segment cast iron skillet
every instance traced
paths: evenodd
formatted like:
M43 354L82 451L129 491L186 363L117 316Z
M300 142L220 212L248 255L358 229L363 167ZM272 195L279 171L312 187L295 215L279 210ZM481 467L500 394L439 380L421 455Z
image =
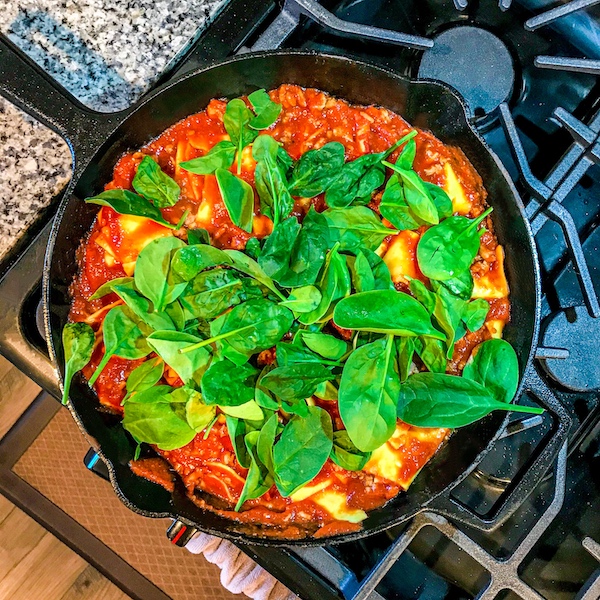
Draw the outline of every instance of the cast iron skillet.
M540 307L539 269L532 236L519 197L501 163L470 126L465 107L459 97L447 87L431 81L411 81L377 67L346 58L320 54L280 51L242 56L190 74L157 90L126 114L101 115L84 108L5 41L0 40L0 80L8 97L67 138L74 156L74 176L56 217L48 248L44 270L44 310L50 352L62 380L63 356L60 339L70 306L68 288L77 271L75 252L97 213L97 207L84 204L83 199L99 193L110 179L113 166L124 152L138 148L181 119L204 108L211 98L234 98L259 88L272 89L285 82L321 89L353 103L382 105L400 114L415 126L428 129L445 143L461 147L484 180L494 212L492 216L499 241L506 249L506 271L511 290L512 318L504 333L517 352L521 374L529 373L538 335ZM458 430L416 479L410 489L381 508L371 512L361 532L324 539L280 540L259 537L241 525L195 507L186 497L181 484L172 495L160 487L134 475L127 466L136 447L115 417L98 410L97 398L84 381L77 377L72 384L69 406L75 420L109 467L112 485L120 499L132 510L150 517L174 517L203 531L240 542L274 545L311 545L354 540L399 524L426 508L488 530L503 522L528 495L556 456L561 440L549 445L534 461L525 478L511 489L507 500L496 514L480 519L450 498L449 491L476 467L506 425L507 414L496 412L472 425ZM525 386L522 375L518 393Z

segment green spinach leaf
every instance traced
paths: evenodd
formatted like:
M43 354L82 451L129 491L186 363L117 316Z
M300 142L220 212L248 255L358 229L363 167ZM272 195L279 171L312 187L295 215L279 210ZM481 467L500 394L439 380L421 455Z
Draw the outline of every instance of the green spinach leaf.
M302 340L310 350L329 360L338 361L348 352L349 348L347 343L340 339L328 334L317 332L302 331Z
M223 122L226 130L230 137L231 141L236 148L237 152L237 175L241 173L242 152L244 148L253 142L258 134L257 131L249 127L250 121L254 118L254 114L246 105L244 101L239 99L234 99L227 103L226 109L223 118Z
M282 399L290 403L310 397L321 382L334 379L335 377L328 368L321 364L315 363L298 363L285 366L277 367L266 374L261 380L261 386L269 390Z
M170 303L177 299L187 286L187 282L177 283L174 279L171 270L171 262L175 252L181 248L185 247L185 243L173 236L154 239L143 248L137 259L134 275L135 286L142 294L152 301L155 311L161 312Z
M416 340L420 338L410 337L400 337L395 340L398 359L398 370L401 383L402 382L406 381L410 373L412 367L416 344ZM432 339L430 338L422 338L425 339Z
M245 483L235 508L238 512L246 500L260 497L272 487L274 480L269 470L258 457L257 446L260 435L260 431L252 431L245 435L245 443L250 460L250 464Z
M72 379L76 372L84 368L90 360L93 352L95 340L95 334L92 328L84 322L76 322L74 323L67 323L64 327L62 333L62 342L64 354L65 366L65 372L63 386L62 403L66 404L69 396L69 392Z
M369 460L371 456L371 452L362 452L353 444L346 430L341 430L333 432L333 447L330 456L334 463L344 469L351 471L357 471L362 469Z
M489 303L484 299L476 299L466 304L463 311L462 319L466 327L472 332L476 331L482 327L488 314L490 307Z
M477 228L492 210L491 206L476 219L471 219L461 216L453 216L430 228L422 235L417 247L417 260L422 273L428 278L443 281L453 278L469 268L479 250L480 234Z
M88 299L90 301L98 299L104 297L109 294L114 292L115 286L120 285L132 285L134 281L132 277L123 277L110 280L99 286L95 291Z
M162 171L157 162L149 156L145 156L138 166L136 174L131 184L137 193L151 200L156 207L161 208L169 207L175 205L179 199L180 193L180 187L172 178Z
M401 336L416 336L425 335L442 339L443 335L433 327L429 315L424 307L414 298L405 293L392 290L375 290L356 294L343 299L336 305L333 315L333 319L336 325L343 328L361 331L367 331L390 334Z
M210 267L231 264L232 260L225 252L219 249L203 243L197 243L197 244L185 246L177 250L174 254L171 263L171 268L174 274L182 281L190 281L202 271Z
M189 426L197 433L199 433L206 429L216 416L216 408L213 406L209 406L204 402L200 393L190 388L178 388L184 390L187 395L187 399L185 409L186 419Z
M316 287L311 285L299 287L292 290L286 301L280 302L280 305L286 307L296 313L308 313L314 310L320 304L322 297L320 290Z
M273 456L273 463L276 486L283 497L288 497L315 477L320 471L330 454L333 445L332 440L333 433L331 419L328 413L319 407L308 407L306 417L294 416L285 427L278 442L274 445Z
M191 173L201 175L207 175L212 174L218 169L229 169L232 165L234 161L236 153L236 147L231 141L225 140L217 143L203 156L179 163L181 168Z
M248 232L252 232L254 209L254 192L251 186L241 178L237 177L228 170L222 168L218 168L215 173L220 192L231 219L235 225Z
M224 414L237 418L248 420L257 421L264 419L264 414L259 404L254 399L243 404L235 406L218 406Z
M185 384L194 387L198 387L209 364L211 356L207 349L201 348L185 353L181 352L190 348L196 344L200 338L188 333L173 331L156 331L147 337L147 342L150 346L179 376Z
M151 351L141 331L136 323L126 311L123 306L116 306L107 313L103 322L103 338L105 349L105 354L88 383L92 387L112 356L117 356L132 360L147 356Z
M345 159L345 148L340 142L330 142L316 150L310 150L302 155L294 167L292 172L289 191L292 195L301 197L312 198L325 191L339 175L339 171L343 167Z
M372 451L384 444L393 434L396 424L396 406L400 385L400 381L395 358L395 349L393 336L389 335L384 338L360 347L353 351L345 363L340 384L338 405L341 418L351 440L357 448L364 452Z
M281 105L272 101L267 93L263 88L249 94L248 98L256 114L249 122L249 126L254 129L260 130L268 128L276 121L280 114L282 109Z
M127 378L126 385L126 389L127 393L125 399L135 392L139 392L147 390L157 384L163 376L164 368L164 362L160 359L152 359L143 363L134 369Z
M254 391L259 371L248 364L236 366L228 360L222 360L217 362L213 362L203 376L201 384L202 394L205 402L210 405L229 406L240 406L254 399Z
M332 243L340 242L340 250L356 253L363 248L375 251L386 236L395 235L396 231L385 227L375 213L369 208L362 206L354 206L347 208L330 208L322 213L328 224Z
M511 402L517 390L519 379L519 370L518 361L515 351L507 341L500 339L492 339L484 342L475 349L472 360L467 363L463 371L463 376L484 386L498 402Z
M120 214L144 217L164 226L173 229L178 229L181 225L179 224L175 225L165 220L159 208L157 207L144 197L129 191L121 189L113 189L102 192L94 197L85 198L85 202L89 204L93 204L110 207Z
M468 378L436 373L418 373L410 376L406 382L401 385L398 406L398 418L405 422L418 427L441 427L454 428L467 425L482 418L494 410L500 410L534 414L541 414L543 409L511 404L496 400L486 387Z
M281 300L286 300L286 298L275 285L273 281L264 271L257 262L242 252L235 250L225 250L226 254L232 259L231 267L254 278L277 296Z

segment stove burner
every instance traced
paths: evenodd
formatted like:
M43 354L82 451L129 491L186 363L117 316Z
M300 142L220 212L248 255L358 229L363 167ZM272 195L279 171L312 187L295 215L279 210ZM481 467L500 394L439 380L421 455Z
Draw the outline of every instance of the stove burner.
M503 42L488 30L470 26L458 26L440 33L434 40L434 46L424 52L418 71L419 77L441 80L456 89L464 98L474 117L482 117L491 113L503 102L508 100L512 94L515 75L511 55Z
M597 358L598 344L600 337L600 320L592 317L584 306L578 306L572 309L561 311L552 316L546 328L543 339L544 345L565 348L569 354L568 358L542 361L545 370L559 383L570 389L581 392L585 392L600 389L600 362Z

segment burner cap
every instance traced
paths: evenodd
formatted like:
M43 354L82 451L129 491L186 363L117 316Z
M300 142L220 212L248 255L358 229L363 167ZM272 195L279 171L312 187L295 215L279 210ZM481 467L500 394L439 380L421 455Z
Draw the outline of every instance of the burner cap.
M441 80L456 89L464 98L474 116L482 117L490 113L511 96L515 76L512 58L505 44L497 37L487 30L469 26L458 26L443 32L434 38L435 45L424 52L418 71L418 77Z
M598 341L600 340L600 319L591 317L585 306L580 306L559 312L551 316L546 328L543 338L543 346L566 349L569 353L569 357L565 359L548 359L541 362L543 366L550 376L564 386L575 391L584 392L600 389L600 366Z

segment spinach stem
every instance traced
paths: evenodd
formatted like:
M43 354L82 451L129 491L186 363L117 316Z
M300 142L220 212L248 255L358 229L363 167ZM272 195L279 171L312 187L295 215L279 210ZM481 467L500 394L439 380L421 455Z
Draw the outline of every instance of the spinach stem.
M89 386L92 387L103 370L114 353L110 352L105 352L104 356L92 376L88 382Z
M525 406L513 404L508 404L505 408L497 407L503 410L517 412L522 413L535 414L539 415L544 413L545 409L542 408Z
M413 130L404 136L394 144L386 151L385 151L384 155L382 159L383 160L387 159L395 150L403 144L409 141L417 135L417 130Z
M178 350L180 354L184 354L190 352L226 338L231 336L237 333L241 333L249 329L251 330L255 325L249 325L242 328L229 331L196 343L186 347Z
M487 207L489 208L485 211L475 219L473 221L466 230L468 231L476 227L493 211L493 207Z

